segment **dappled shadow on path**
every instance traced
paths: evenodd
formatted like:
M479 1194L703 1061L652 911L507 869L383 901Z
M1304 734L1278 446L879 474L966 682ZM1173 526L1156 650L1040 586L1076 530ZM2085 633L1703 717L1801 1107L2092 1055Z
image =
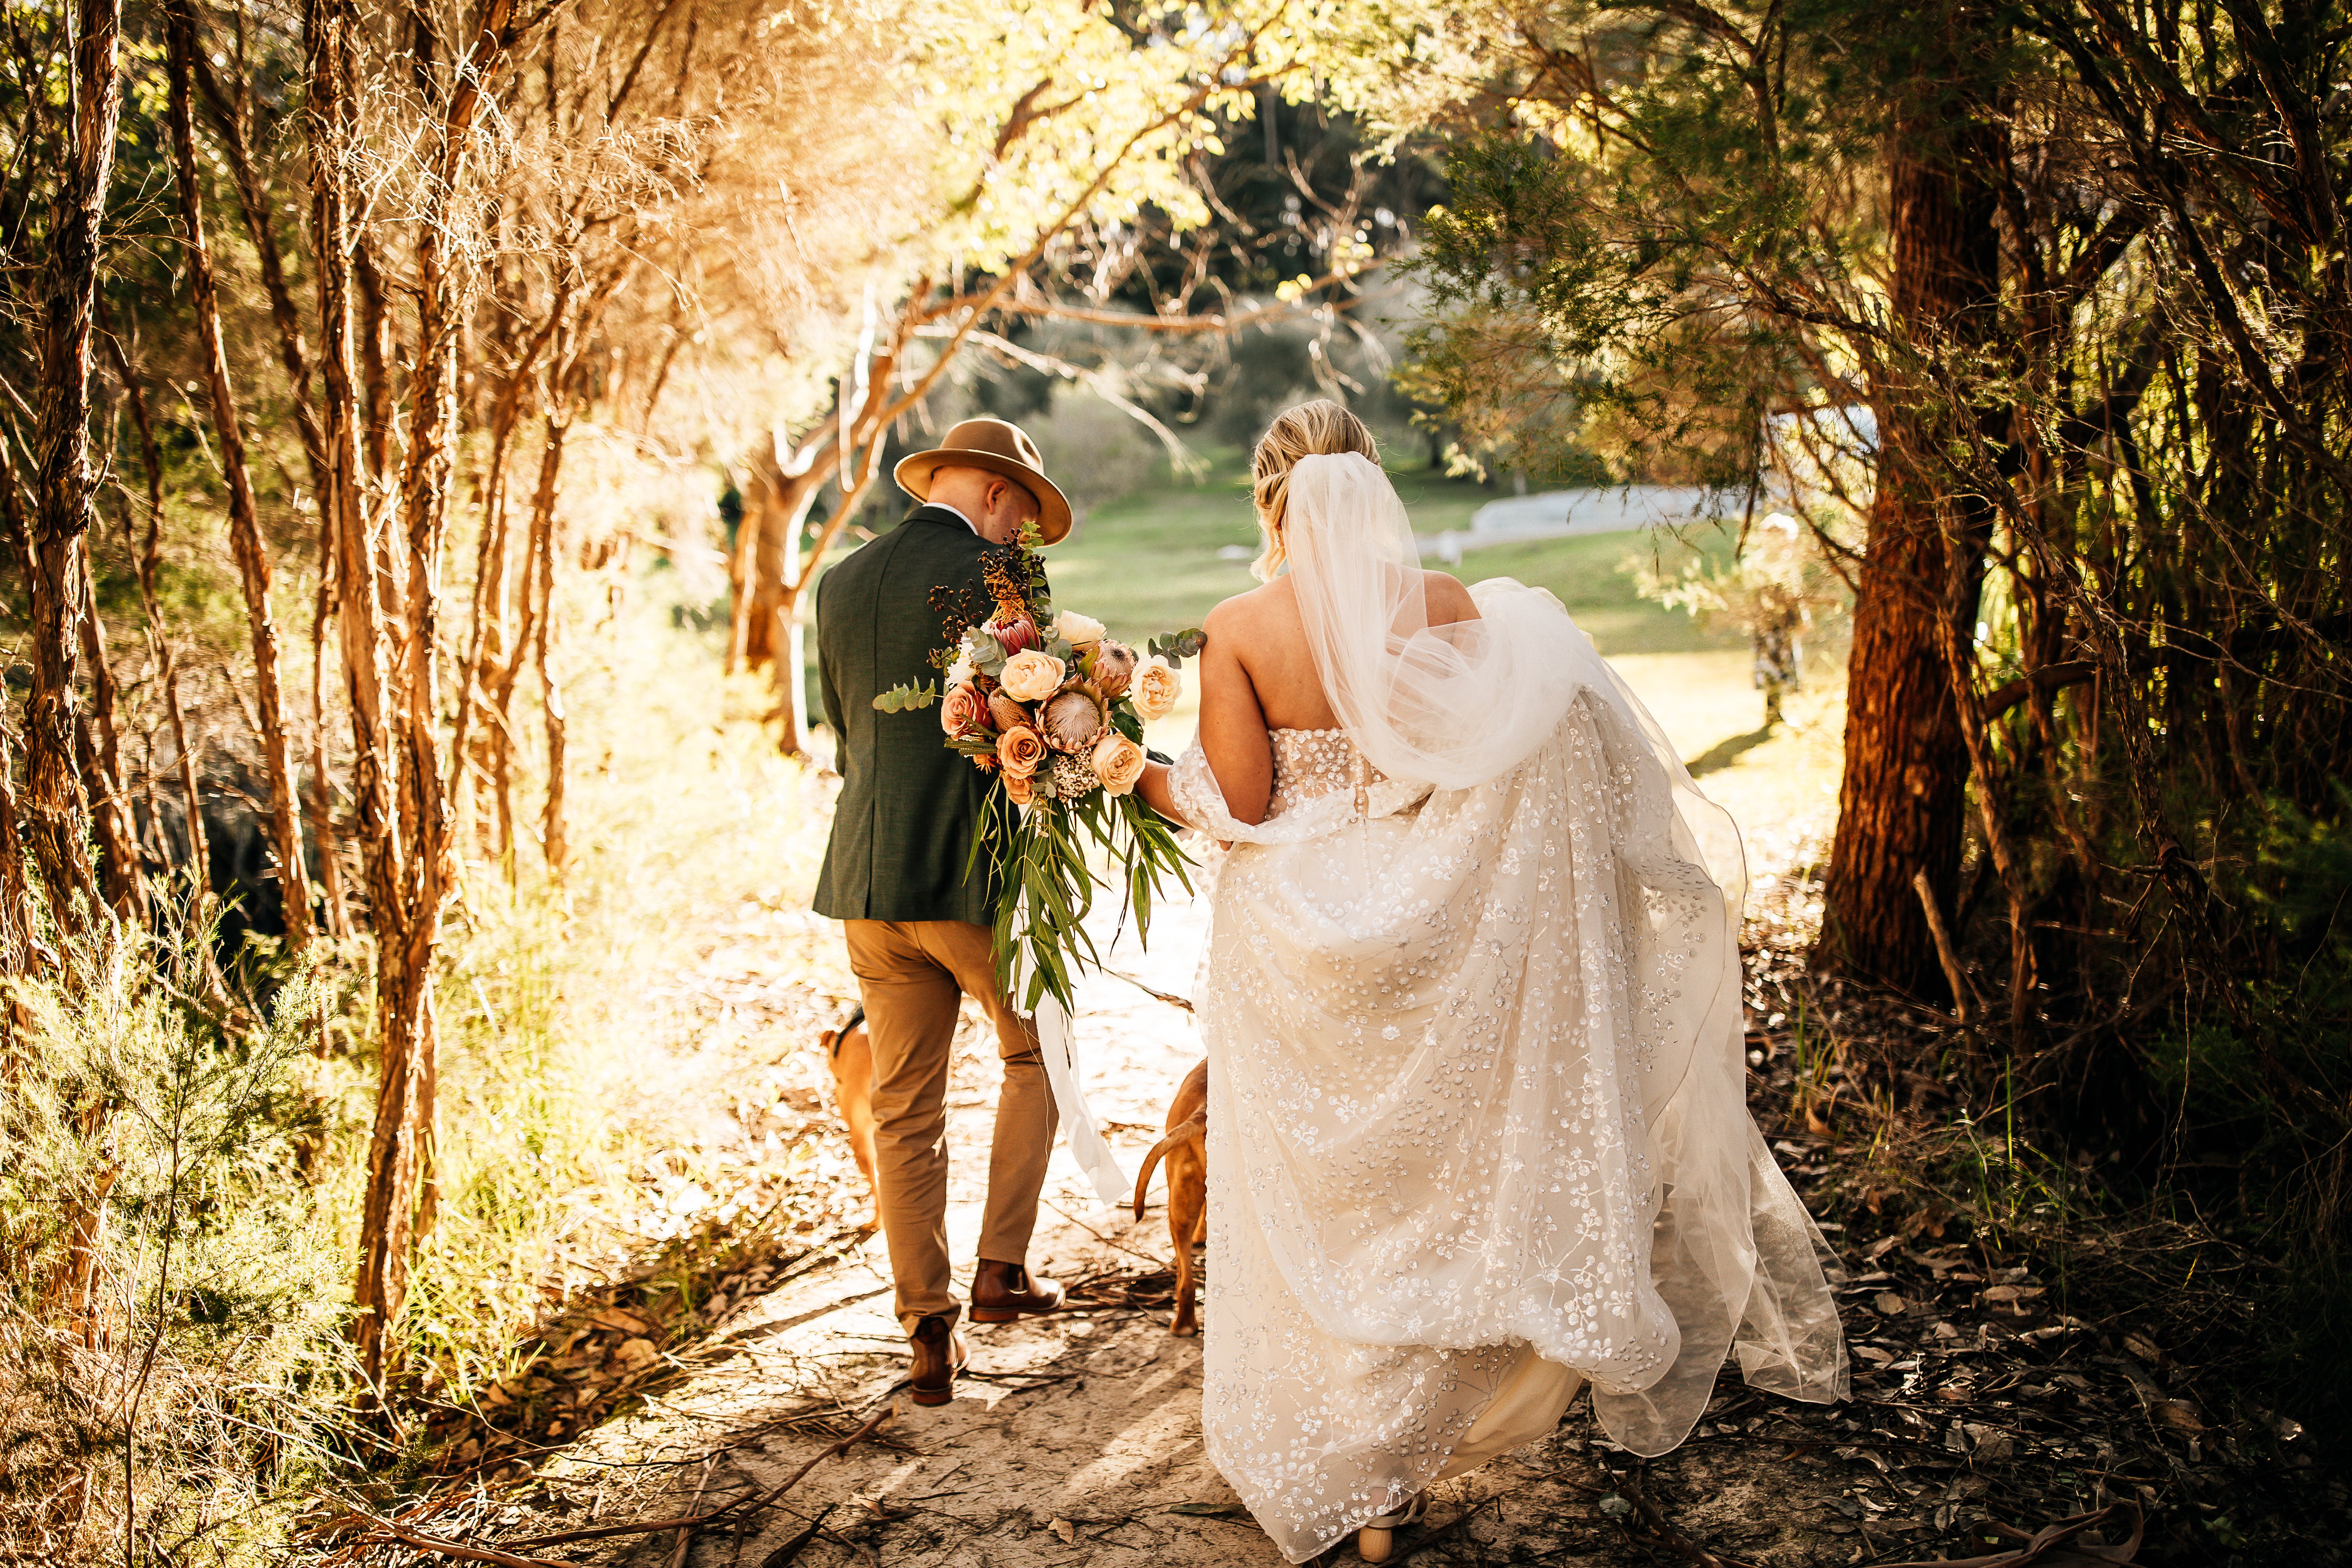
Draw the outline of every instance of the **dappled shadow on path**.
M1685 763L1687 770L1694 778L1703 777L1729 766L1745 753L1769 740L1774 732L1775 725L1768 723L1755 731L1726 739Z

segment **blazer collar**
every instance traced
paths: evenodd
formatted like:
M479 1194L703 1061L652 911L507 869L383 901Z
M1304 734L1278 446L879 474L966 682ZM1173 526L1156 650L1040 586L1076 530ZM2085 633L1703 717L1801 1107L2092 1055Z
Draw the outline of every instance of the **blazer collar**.
M943 525L983 543L987 542L957 510L926 503L918 506L907 515L907 521L921 521Z

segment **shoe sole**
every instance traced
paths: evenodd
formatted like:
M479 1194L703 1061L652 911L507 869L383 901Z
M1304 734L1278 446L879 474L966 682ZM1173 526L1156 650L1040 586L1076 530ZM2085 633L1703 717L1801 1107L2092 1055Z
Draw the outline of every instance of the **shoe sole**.
M919 1405L929 1407L942 1405L951 1402L953 1397L953 1389L951 1384L949 1388L936 1391L915 1388L910 1391L913 1403Z

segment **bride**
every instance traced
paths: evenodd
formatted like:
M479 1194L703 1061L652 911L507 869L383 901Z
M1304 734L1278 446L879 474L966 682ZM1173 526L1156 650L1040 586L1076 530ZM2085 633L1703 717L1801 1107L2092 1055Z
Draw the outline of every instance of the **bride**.
M1651 718L1551 595L1501 578L1470 586L1421 569L1410 526L1360 421L1328 400L1284 413L1256 447L1255 497L1265 540L1257 589L1221 604L1207 620L1199 740L1173 766L1153 766L1141 785L1153 806L1224 845L1196 1005L1210 1058L1208 1285L1203 1425L1208 1454L1290 1562L1306 1562L1356 1530L1363 1556L1380 1562L1432 1484L1549 1433L1587 1379L1598 1421L1626 1449L1653 1456L1680 1444L1705 1407L1727 1352L1754 1386L1822 1403L1846 1394L1845 1349L1821 1262L1827 1250L1746 1112L1737 923L1745 874L1730 819L1701 797Z

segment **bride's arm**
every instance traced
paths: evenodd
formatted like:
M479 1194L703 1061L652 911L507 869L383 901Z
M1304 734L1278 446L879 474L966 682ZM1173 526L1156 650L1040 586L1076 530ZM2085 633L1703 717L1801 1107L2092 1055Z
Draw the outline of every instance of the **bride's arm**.
M1240 645L1234 629L1238 612L1222 605L1207 619L1208 639L1199 661L1202 698L1198 736L1228 814L1237 822L1253 826L1262 821L1272 788L1272 749L1255 691L1234 649ZM1174 822L1190 821L1174 798L1168 764L1149 763L1137 789L1152 810Z
M1199 738L1231 817L1241 823L1254 826L1263 821L1273 787L1272 747L1258 696L1239 655L1247 634L1248 607L1230 600L1215 608L1203 625L1208 639L1200 658L1202 690Z

